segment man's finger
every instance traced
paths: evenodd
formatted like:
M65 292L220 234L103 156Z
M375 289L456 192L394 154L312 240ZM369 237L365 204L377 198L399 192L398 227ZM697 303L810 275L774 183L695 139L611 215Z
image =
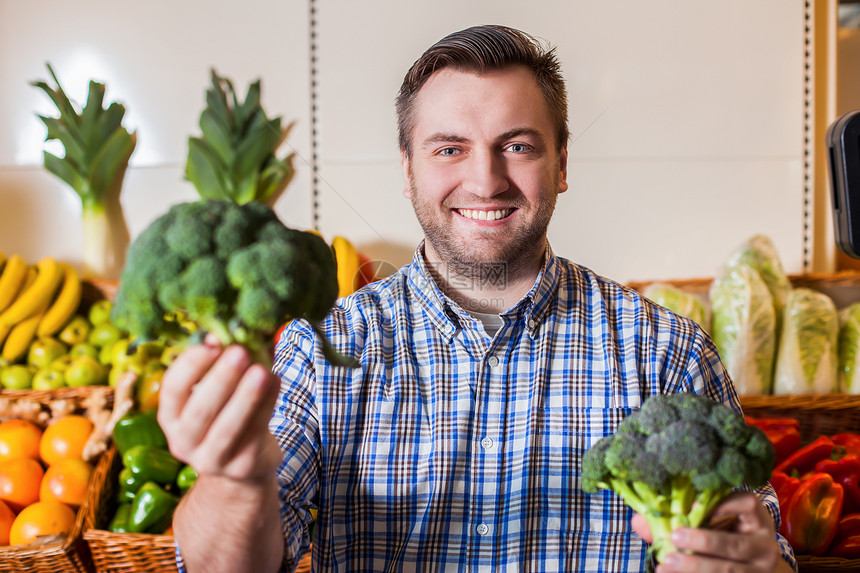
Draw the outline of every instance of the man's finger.
M246 350L238 346L232 346L226 349L194 388L181 414L185 433L184 439L189 443L196 444L203 440L212 423L219 414L233 394L250 363L250 358Z
M208 344L203 344L190 347L184 350L170 365L163 376L159 397L158 420L162 427L166 427L179 417L192 391L193 386L198 382L215 361L221 352L220 347Z

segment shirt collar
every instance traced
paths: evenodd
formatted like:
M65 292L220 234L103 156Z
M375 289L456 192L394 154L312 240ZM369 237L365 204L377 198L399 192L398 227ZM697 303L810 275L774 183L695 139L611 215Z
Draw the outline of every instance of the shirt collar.
M421 306L448 342L454 337L463 324L476 324L474 318L458 304L443 293L436 283L429 271L424 256L424 241L422 241L414 252L407 278L410 289L410 295L414 297L414 302ZM547 240L543 265L532 288L521 300L501 315L514 317L520 313L524 313L527 330L532 337L536 337L541 323L557 286L559 267L559 263Z

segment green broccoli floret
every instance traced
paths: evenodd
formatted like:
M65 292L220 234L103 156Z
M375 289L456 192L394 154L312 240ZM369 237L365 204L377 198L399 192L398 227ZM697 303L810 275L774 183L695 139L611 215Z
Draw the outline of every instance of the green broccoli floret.
M681 393L650 397L641 408L623 420L614 434L600 439L583 455L581 484L584 491L591 494L601 489L613 490L635 511L647 519L653 535L653 542L648 552L659 561L676 549L669 539L670 532L680 526L697 527L705 525L713 510L734 490L745 485L757 488L767 482L774 465L773 446L761 430L746 425L743 416L728 407L697 395Z
M355 361L336 352L320 330L319 323L333 306L338 291L336 265L331 249L318 235L286 228L268 206L254 202L238 205L229 201L204 200L176 205L148 226L130 246L112 311L115 324L128 331L140 342L161 339L182 345L212 331L225 345L237 343L247 346L256 361L271 367L273 336L279 327L293 318L306 318L320 337L326 357L336 365L354 365Z

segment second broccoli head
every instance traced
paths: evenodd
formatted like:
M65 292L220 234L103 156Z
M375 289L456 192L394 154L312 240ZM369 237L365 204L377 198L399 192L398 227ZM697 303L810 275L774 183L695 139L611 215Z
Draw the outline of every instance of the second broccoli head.
M161 338L181 343L202 333L213 332L223 344L238 343L248 348L259 363L271 364L270 348L274 334L281 325L293 318L306 318L321 335L318 325L334 304L338 291L336 263L329 246L316 234L294 230L285 226L268 206L253 201L241 206L229 201L205 200L176 205L148 226L130 245L113 308L113 321L141 341ZM333 351L323 336L323 346L328 358L337 363L350 362Z
M748 425L741 413L699 395L680 393L652 396L644 402L642 408L624 419L615 433L599 440L585 454L582 461L582 489L590 494L602 488L614 491L634 510L648 520L655 539L649 550L659 562L668 553L676 550L669 540L669 533L679 526L696 527L704 525L712 512L732 491L744 485L759 487L766 483L773 469L775 454L772 444L760 429Z

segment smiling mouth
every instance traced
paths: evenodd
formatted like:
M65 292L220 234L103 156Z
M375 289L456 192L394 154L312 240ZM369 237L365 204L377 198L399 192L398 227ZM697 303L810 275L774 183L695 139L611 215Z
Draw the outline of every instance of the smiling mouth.
M455 209L460 215L468 219L492 221L506 218L515 210L511 208L506 209L490 210L464 209Z

